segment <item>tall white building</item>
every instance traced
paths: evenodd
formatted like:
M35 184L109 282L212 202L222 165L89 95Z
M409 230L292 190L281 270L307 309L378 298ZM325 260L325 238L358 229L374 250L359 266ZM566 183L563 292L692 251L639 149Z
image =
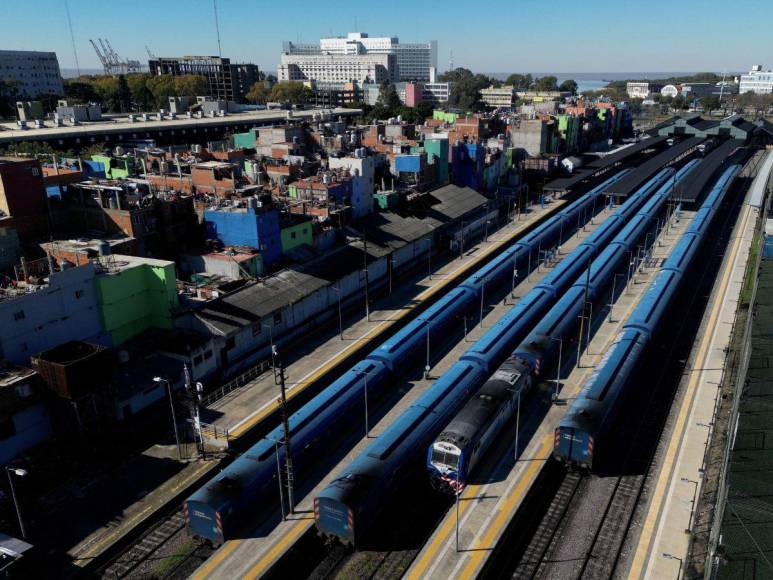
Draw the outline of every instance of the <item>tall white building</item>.
M761 65L754 65L749 73L741 76L740 80L739 93L744 94L750 92L761 94L769 94L773 93L773 70L764 71Z
M63 84L57 57L55 52L0 50L0 79L6 81L15 81L20 97L35 98L43 94L64 95Z
M290 55L317 55L322 54L355 56L360 55L390 54L396 57L396 69L395 78L399 81L432 81L430 69L437 68L437 42L433 41L418 43L400 43L398 37L369 37L367 33L355 32L348 33L346 37L336 37L322 38L318 44L304 43L293 43L286 40L283 44L283 53Z
M370 83L381 83L385 81L396 82L395 54L292 54L282 53L277 72L278 81L314 81L320 83L336 83L340 84L354 82L361 84Z

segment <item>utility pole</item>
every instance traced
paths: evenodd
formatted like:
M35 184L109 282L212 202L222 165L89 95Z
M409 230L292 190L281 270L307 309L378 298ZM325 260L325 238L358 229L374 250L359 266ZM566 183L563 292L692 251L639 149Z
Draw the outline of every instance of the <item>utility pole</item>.
M592 261L589 257L588 263L583 300L582 312L580 318L580 326L578 338L577 366L580 367L581 360L582 344L584 325L584 319L586 307L588 299L590 275Z
M274 357L277 361L275 369L275 383L280 386L280 405L284 434L285 456L285 468L286 482L288 494L289 513L294 514L293 478L292 455L289 421L289 413L287 407L285 377L284 366L281 358L274 347Z

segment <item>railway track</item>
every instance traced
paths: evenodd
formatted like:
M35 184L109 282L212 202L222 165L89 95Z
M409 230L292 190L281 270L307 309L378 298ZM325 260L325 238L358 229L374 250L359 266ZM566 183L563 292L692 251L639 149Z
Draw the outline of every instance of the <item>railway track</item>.
M161 549L175 538L184 533L186 522L181 509L167 519L162 521L152 528L137 542L114 562L103 570L102 575L107 578L123 578L128 577L135 571L142 566Z
M658 439L666 423L674 393L682 376L689 371L686 360L679 358L689 353L710 290L737 213L738 205L728 209L714 246L709 250L711 258L697 281L695 292L680 299L686 316L673 324L674 338L652 355L668 362L647 374L637 395L627 408L639 410L639 420L627 423L620 418L610 431L615 434L615 442L607 453L609 457L623 457L614 465L607 465L606 474L583 477L575 484L579 475L567 472L548 508L513 571L515 578L573 578L594 579L622 577L621 556L656 457Z

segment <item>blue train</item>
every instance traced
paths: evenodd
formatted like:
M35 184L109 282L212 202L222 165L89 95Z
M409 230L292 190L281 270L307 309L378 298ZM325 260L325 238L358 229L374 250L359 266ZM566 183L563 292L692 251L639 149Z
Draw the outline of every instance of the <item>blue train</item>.
M323 534L336 537L342 541L356 545L367 536L368 528L385 503L387 490L392 491L410 474L420 473L425 449L447 421L484 382L491 373L549 308L573 279L569 265L550 272L549 283L530 292L485 334L393 423L314 499L316 525ZM640 193L642 201L673 175L673 170L665 170L645 185ZM600 248L615 232L606 222L599 227L599 234L592 237ZM594 244L585 244L582 252L595 252ZM609 223L619 226L621 220L615 219ZM575 266L581 271L586 260ZM529 243L537 244L539 240L533 239ZM607 183L596 189L603 190Z
M582 388L581 393L568 410L555 432L553 454L556 459L576 467L591 469L597 447L610 423L617 405L643 359L644 354L653 335L659 328L670 305L695 257L708 236L713 221L725 196L740 170L740 165L732 165L725 170L708 195L688 228L662 266L660 271L617 337L614 343Z
M542 289L557 290L555 280L561 280L566 288L574 279L574 284L541 320L491 377L454 417L429 447L427 453L427 468L434 486L444 492L457 493L463 489L471 472L516 410L518 399L527 393L535 383L555 365L556 343L568 342L577 325L585 300L592 301L606 292L620 266L628 264L628 254L653 226L674 189L696 169L699 160L688 162L676 175L672 170L663 170L650 187L661 186L651 197L643 195L647 188L641 189L624 203L598 230L581 245L532 291L539 293ZM614 240L607 246L608 239L616 234Z
M627 169L617 174L570 204L492 260L458 286L449 292L320 393L289 418L290 436L293 443L293 465L296 475L315 462L320 443L329 441L341 431L341 425L351 420L352 412L361 410L367 388L367 397L376 396L385 388L394 384L395 377L411 367L424 351L423 346L429 333L430 339L440 339L481 301L482 293L512 279L515 268L520 268L521 275L537 265L541 251L555 247L579 225L603 208L605 189L628 173ZM244 522L277 501L277 463L284 461L283 430L280 425L243 454L185 501L185 508L189 528L194 535L218 544L231 537Z

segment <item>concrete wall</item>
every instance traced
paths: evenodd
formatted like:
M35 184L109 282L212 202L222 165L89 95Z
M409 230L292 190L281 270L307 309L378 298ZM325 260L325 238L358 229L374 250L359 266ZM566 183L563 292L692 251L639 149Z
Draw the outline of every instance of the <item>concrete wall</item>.
M0 302L0 356L16 364L27 365L29 357L70 340L92 340L102 336L102 323L100 317L95 286L95 271L92 263L83 266L54 273L48 287L36 292Z
M178 304L174 263L154 260L152 264L137 264L112 274L97 276L96 283L100 311L105 331L109 336L111 346L118 346L139 333L151 327L172 328L172 311ZM119 261L121 256L115 256Z
M548 134L548 125L538 118L534 120L523 120L517 125L511 126L509 130L511 143L512 147L516 148L523 149L531 156L536 157L545 152L548 152L549 145Z
M13 423L15 433L4 439L0 439L0 465L6 464L19 454L43 442L52 436L52 425L48 414L43 403L37 403L15 413L10 419Z

